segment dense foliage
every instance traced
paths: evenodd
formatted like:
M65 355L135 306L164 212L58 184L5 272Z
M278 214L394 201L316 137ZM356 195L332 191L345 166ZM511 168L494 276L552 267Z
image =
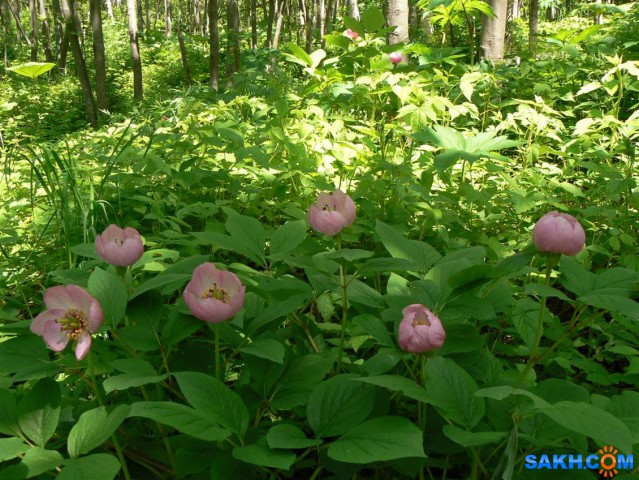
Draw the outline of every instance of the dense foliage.
M22 79L8 71L0 86L3 176L0 182L0 306L0 478L110 479L115 478L381 478L597 478L597 470L538 471L527 468L529 454L589 454L612 445L624 455L639 454L639 305L638 219L639 59L636 40L629 33L639 18L637 7L607 25L581 29L581 18L570 16L545 27L538 56L509 62L465 64L462 49L413 43L399 47L409 62L391 63L381 12L373 7L343 26L359 33L357 40L338 32L326 36L326 46L309 54L292 43L284 49L248 51L231 88L215 94L206 87L205 40L189 38L195 86L184 90L174 39L145 37L145 102L134 105L124 96L132 80L116 63L126 61L125 39L114 34L109 86L115 102L107 124L97 131L84 129L79 89L69 77ZM538 251L532 240L533 225L551 210L571 214L585 230L586 248L551 254ZM136 228L144 239L144 253L123 258L95 240L111 224ZM403 317L410 326L436 325L440 319L446 336L431 339L426 353L412 353L396 339ZM49 331L56 307L66 294L75 304L63 330ZM356 205L354 219L348 202L317 195L344 190ZM99 319L90 301L71 284L85 289L102 307ZM234 307L207 319L203 321L211 304ZM70 345L59 353L49 350L42 338ZM615 479L634 478L639 467L621 468ZM207 274L217 281L197 299ZM328 226L315 216L328 211L336 216Z

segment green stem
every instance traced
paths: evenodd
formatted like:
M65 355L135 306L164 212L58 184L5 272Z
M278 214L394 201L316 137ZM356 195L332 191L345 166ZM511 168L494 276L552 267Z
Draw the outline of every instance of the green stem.
M347 287L344 269L341 263L339 268L340 280L340 285L342 301L342 312L341 327L340 340L337 361L336 373L339 374L342 366L342 359L344 347L348 305L347 298ZM337 240L337 247L339 251L341 248L341 236L338 235Z
M538 354L541 337L543 333L543 325L546 308L546 296L544 296L541 303L536 332L532 350L531 351L529 359L525 367L515 382L515 388L519 387L533 368L539 362ZM546 285L549 286L550 282L550 277L553 266L553 262L550 256L547 260L546 271Z
M105 407L105 401L99 388L95 377L94 370L93 355L91 351L89 351L88 358L88 365L89 375L96 398L100 406ZM112 433L111 439L116 449L117 454L126 480L131 480L131 478L123 451L115 433Z
M216 378L222 382L221 374L220 349L220 324L216 323L214 326L215 336L215 368Z

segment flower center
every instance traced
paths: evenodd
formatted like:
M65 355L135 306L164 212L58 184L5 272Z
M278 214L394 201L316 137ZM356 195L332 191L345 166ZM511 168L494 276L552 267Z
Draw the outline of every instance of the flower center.
M88 319L86 315L83 311L77 309L71 308L66 313L64 317L58 319L58 323L60 324L62 331L66 333L70 339L75 339L83 332L87 330L88 326Z
M204 299L209 298L213 298L221 301L226 304L230 303L230 296L226 289L216 286L218 285L214 283L212 287L202 293L201 298Z
M114 241L115 244L121 247L122 246L124 242L123 240L119 238L115 238Z
M431 326L431 322L429 320L427 315L423 312L418 312L413 320L411 325L414 328L419 325L422 325Z

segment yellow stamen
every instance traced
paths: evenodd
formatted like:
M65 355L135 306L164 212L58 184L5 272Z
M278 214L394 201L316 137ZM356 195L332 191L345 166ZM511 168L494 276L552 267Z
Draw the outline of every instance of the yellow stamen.
M218 286L214 283L212 287L202 293L201 297L202 299L209 298L213 298L221 301L226 304L230 303L230 296L228 292L224 289Z

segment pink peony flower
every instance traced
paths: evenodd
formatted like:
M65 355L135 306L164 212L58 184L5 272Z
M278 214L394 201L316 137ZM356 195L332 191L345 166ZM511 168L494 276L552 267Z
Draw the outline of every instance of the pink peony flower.
M390 63L397 64L401 63L402 59L402 54L398 52L392 52L389 56Z
M418 353L440 348L443 344L446 338L446 334L440 319L433 314L429 309L420 304L413 304L402 309L403 317L400 323L398 331L398 342L401 349L413 353Z
M344 36L346 36L350 38L354 41L358 39L359 37L359 33L350 29L348 29L344 32Z
M76 340L75 352L77 360L82 360L87 354L91 346L91 334L97 332L103 321L103 313L99 302L83 289L75 285L50 287L44 294L44 300L47 310L39 314L33 321L30 328L33 333L42 336L48 347L55 351L60 351L64 349L70 340Z
M580 252L583 248L585 244L585 233L582 227L574 217L568 214L552 211L543 216L536 224L532 232L533 242L539 251L572 256Z
M236 275L228 271L218 270L213 263L207 262L197 267L193 273L192 278L185 288L183 296L185 302L194 316L199 319L207 322L218 323L231 318L241 309L244 303L245 287Z
M310 207L308 213L308 218L310 226L315 230L326 235L331 236L335 235L341 231L344 227L349 226L354 222L356 210L355 204L350 196L338 189L331 194L325 193L320 194L315 204Z
M116 266L124 267L132 265L142 256L144 248L141 237L138 231L130 227L123 229L111 223L102 234L97 235L95 242L95 246L98 256L110 264Z

